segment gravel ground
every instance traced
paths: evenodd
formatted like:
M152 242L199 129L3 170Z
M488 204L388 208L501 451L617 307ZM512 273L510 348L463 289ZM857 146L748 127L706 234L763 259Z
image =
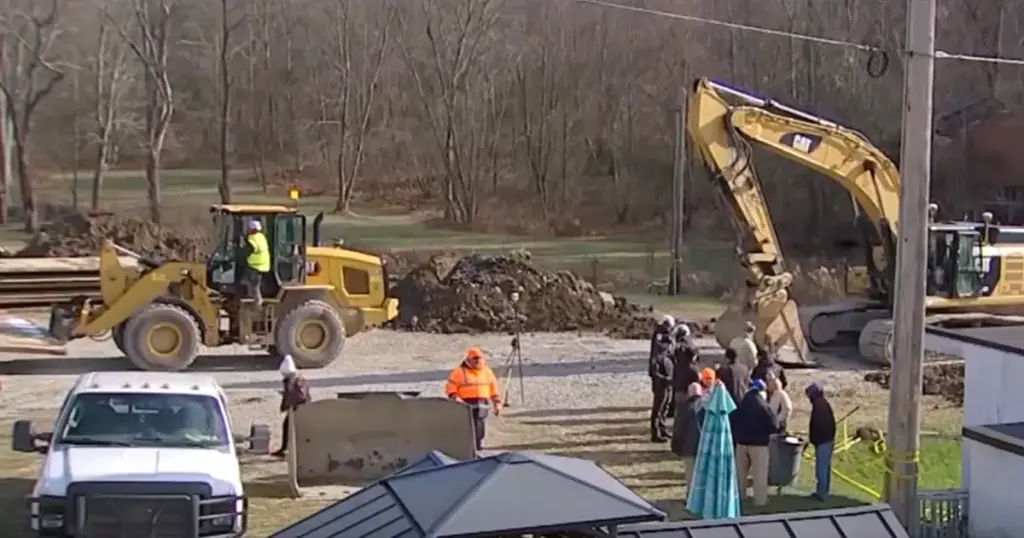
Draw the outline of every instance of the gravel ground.
M522 356L525 400L518 393L518 379L511 387L511 400L515 407L535 410L647 405L649 391L646 373L647 342L568 333L547 333L523 336ZM323 398L340 391L363 391L418 390L427 395L438 395L449 370L458 363L464 350L474 345L483 349L500 376L509 362L510 339L509 335L440 335L377 330L358 335L347 344L343 358L325 369L304 371L314 389L314 397ZM83 338L68 345L68 357L0 353L0 375L4 375L4 389L0 394L0 420L57 409L67 389L81 373L98 370L114 370L130 368L110 341L98 342ZM212 372L232 396L235 424L277 421L276 392L280 386L276 362L237 346L206 350L193 370ZM795 384L812 379L825 382L834 390L845 390L863 384L861 369L851 364L835 362L831 369L791 372ZM710 339L698 341L711 361L721 357L716 344Z
M646 371L648 341L613 339L591 334L546 333L522 336L524 394L515 379L509 396L513 407L490 423L487 445L492 449L548 451L596 460L640 494L663 504L682 495L678 464L665 446L646 443L646 410L651 396ZM313 398L329 398L339 391L419 390L426 395L440 395L444 379L469 346L481 347L491 358L491 366L503 377L512 338L508 335L441 335L377 330L355 336L347 345L343 358L325 369L303 371L313 386ZM131 368L110 341L98 342L85 339L70 343L67 357L0 353L0 437L7 437L12 420L29 417L45 429L78 375L89 371ZM276 433L279 379L276 362L238 347L207 350L194 368L211 372L228 391L233 423L241 433L252 423L274 424ZM791 422L800 425L807 423L802 388L812 380L826 383L838 415L860 405L859 420L883 426L887 392L863 380L865 366L825 357L822 369L788 371L796 412ZM264 536L325 505L328 499L286 500L256 493L256 483L284 473L283 463L265 457L247 458L242 467L252 496L252 536ZM0 505L20 506L20 498L30 489L36 457L12 454L0 459ZM699 341L708 360L719 360L721 356L713 339ZM671 513L682 512L679 506L660 504Z

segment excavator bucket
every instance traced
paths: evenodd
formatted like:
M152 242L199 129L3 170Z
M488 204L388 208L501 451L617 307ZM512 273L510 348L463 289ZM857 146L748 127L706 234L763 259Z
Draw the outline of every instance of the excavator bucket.
M300 496L304 488L331 486L359 486L384 477L404 467L430 451L437 450L459 460L471 459L476 456L472 409L465 404L442 398L408 398L398 393L369 393L361 397L314 401L290 413L291 438L294 442L288 456L289 478L293 495Z
M797 303L789 297L787 290L783 289L765 297L760 297L755 301L751 299L750 291L744 290L734 293L726 311L715 320L715 337L720 346L727 348L733 339L744 334L747 323L753 323L756 329L755 340L760 343L767 343L778 350L778 363L791 366L814 367L816 363L811 353L799 320Z

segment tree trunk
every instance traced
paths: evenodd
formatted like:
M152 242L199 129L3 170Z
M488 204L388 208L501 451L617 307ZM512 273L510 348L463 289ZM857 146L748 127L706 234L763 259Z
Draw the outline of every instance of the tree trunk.
M26 154L23 147L19 141L15 139L15 161L21 193L22 202L24 209L24 231L31 233L36 233L39 229L39 219L36 206L36 201L32 183L28 170L28 166Z
M105 177L109 143L109 136L105 130L101 130L101 139L98 145L96 153L96 158L94 167L90 206L91 210L95 211L99 210L103 181Z
M160 182L161 150L160 144L155 143L151 143L148 149L145 170L147 185L147 196L149 207L150 218L155 223L160 224L161 220L161 187Z

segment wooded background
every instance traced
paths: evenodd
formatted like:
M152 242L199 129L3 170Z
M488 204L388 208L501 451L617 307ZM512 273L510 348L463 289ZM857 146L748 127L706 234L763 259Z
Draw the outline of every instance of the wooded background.
M856 49L557 0L0 0L0 31L5 32L0 81L13 123L15 199L1 205L23 206L26 229L37 228L39 201L32 187L53 172L83 171L96 177L84 190L73 185L75 202L96 209L103 207L102 178L107 168L145 168L150 217L160 221L160 168L222 168L221 199L231 200L232 169L265 186L293 184L335 196L339 212L360 198L416 209L436 206L450 225L508 232L564 235L649 228L663 234L668 215L673 161L673 110L692 78L710 76L813 112L866 133L895 159L899 148L904 2L873 0L797 0L633 1L629 5L877 46L889 52L890 66L880 78L867 73L868 54ZM937 64L935 197L951 212L964 211L980 197L1016 196L1002 187L1016 183L1024 162L1015 146L1021 69L1014 65L946 60ZM781 237L813 249L828 228L849 225L850 197L820 177L768 156L758 160L759 173L774 207ZM941 0L938 48L964 54L1022 57L1024 8L1008 0ZM724 219L701 171L693 170L687 200L690 234L714 234Z

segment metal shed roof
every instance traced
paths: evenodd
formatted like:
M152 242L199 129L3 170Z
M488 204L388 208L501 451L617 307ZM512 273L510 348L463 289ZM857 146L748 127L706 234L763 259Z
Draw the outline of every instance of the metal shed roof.
M731 520L704 520L624 526L619 528L618 534L619 538L909 538L907 531L903 528L888 505L881 504L872 506L743 517Z
M649 504L595 464L586 460L529 453L503 453L490 457L396 473L275 534L271 538L360 538L370 536L378 538L480 538L530 532L550 532L562 530L585 530L614 525L664 520L665 514Z

